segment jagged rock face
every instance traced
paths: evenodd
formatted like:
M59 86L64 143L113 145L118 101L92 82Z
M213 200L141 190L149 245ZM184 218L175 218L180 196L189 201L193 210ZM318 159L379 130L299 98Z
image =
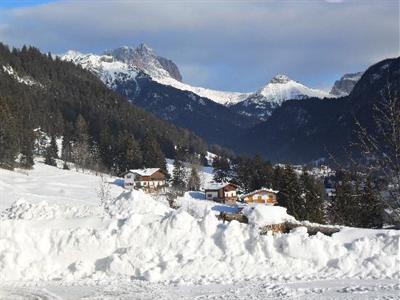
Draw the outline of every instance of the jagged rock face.
M182 76L176 64L172 61L163 57L158 56L157 59L164 69L169 73L171 77L181 82L182 82Z
M273 83L278 83L283 84L288 83L290 80L291 79L287 76L282 74L279 74L277 75L271 79L270 83L275 84Z
M123 47L117 48L113 50L107 51L104 53L113 57L117 60L125 63L131 65L135 66L145 71L152 76L159 78L170 77L182 82L182 77L179 69L174 62L170 60L156 55L152 49L145 44L140 44L137 48Z
M329 94L340 97L349 95L353 89L355 85L359 80L363 74L363 72L358 72L356 73L352 73L346 74L336 81L335 82Z

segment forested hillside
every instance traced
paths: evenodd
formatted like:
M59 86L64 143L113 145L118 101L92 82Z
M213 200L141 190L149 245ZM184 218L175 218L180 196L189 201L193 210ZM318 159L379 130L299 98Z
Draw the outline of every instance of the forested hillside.
M366 71L358 82L349 96L333 99L323 99L313 98L300 100L288 101L275 111L267 121L259 124L247 132L237 150L245 152L259 152L269 159L276 161L283 161L297 163L303 163L322 158L329 158L330 154L338 158L345 158L348 151L354 150L349 148L350 144L357 141L357 122L371 134L381 129L374 119L375 111L383 108L388 97L398 97L400 89L400 57L382 61L372 66ZM253 147L245 147L250 144Z
M164 156L175 157L176 149L182 148L191 153L205 153L207 145L202 139L187 130L176 127L129 103L127 99L108 89L97 77L75 65L41 53L38 49L31 47L10 50L7 46L0 44L0 163L2 167L14 168L17 154L22 153L21 162L23 166L29 167L33 164L32 156L34 137L33 129L40 127L45 132L51 136L63 136L64 159L72 158L75 152L79 157L79 152L89 152L92 160L99 160L105 168L117 173L133 167L164 165Z

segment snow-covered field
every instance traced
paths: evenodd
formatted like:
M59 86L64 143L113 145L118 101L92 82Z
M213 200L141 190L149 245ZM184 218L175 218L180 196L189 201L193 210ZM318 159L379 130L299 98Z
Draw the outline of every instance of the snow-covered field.
M318 299L397 299L400 292L399 231L346 228L331 237L321 235L309 236L301 227L288 234L259 236L257 225L247 225L234 222L222 224L214 215L220 211L233 208L205 200L199 192L191 192L177 200L182 209L172 210L162 197L153 197L138 191L124 191L118 178L106 178L109 188L106 209L100 206L98 191L102 181L99 176L54 168L38 162L32 171L0 171L0 299L244 299L279 299L283 298ZM255 224L266 218L261 209L248 215Z

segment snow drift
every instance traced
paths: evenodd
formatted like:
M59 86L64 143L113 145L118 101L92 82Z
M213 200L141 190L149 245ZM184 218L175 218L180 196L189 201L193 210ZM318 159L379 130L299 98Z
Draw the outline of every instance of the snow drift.
M247 225L234 222L223 224L211 212L200 218L192 216L183 209L173 211L166 204L140 192L123 192L109 203L108 210L114 213L97 216L97 222L83 222L78 226L67 226L70 221L63 213L53 211L64 208L40 202L40 210L26 202L16 203L10 211L22 211L30 218L20 218L18 214L4 214L0 222L0 281L41 280L57 280L74 281L83 279L96 280L107 278L133 278L154 281L183 282L228 282L250 278L336 278L340 277L383 278L399 278L399 231L346 229L330 237L319 234L310 237L301 227L288 234L259 236L257 225ZM34 217L39 212L43 220L43 211L49 211L45 222ZM259 213L255 210L250 214L259 225Z
M242 212L248 219L249 223L260 227L266 225L278 224L283 223L287 221L295 221L294 217L286 213L286 208L278 206L256 205L253 207L249 206L245 208Z

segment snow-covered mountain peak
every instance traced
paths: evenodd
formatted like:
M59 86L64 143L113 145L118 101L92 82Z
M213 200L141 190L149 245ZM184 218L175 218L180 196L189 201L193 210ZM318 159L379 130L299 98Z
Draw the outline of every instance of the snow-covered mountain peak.
M287 100L296 99L301 99L311 97L316 97L320 98L329 97L329 94L321 90L315 89L310 88L301 83L291 79L287 75L278 74L271 79L268 84L261 88L256 94L263 96L261 99L259 96L257 101L270 102L274 103L279 104Z
M256 92L251 94L243 101L235 105L234 109L241 114L249 116L255 116L262 120L267 120L274 110L287 100L303 99L311 97L324 98L333 96L321 90L310 88L301 83L291 79L286 75L278 74L271 79L267 84Z
M140 69L150 76L156 80L160 80L170 77L178 81L182 81L182 77L178 68L175 63L168 59L158 56L154 51L154 50L144 43L140 43L136 48L132 47L125 46L117 48L113 50L109 50L104 52L105 55L109 55L113 57L117 60L136 67Z
M125 80L119 74L125 74L125 78L130 79L134 78L137 74L139 70L150 76L153 80L165 85L168 85L181 90L189 91L223 105L231 106L243 101L246 106L250 102L260 104L258 103L268 102L274 106L279 105L286 100L295 99L301 99L309 97L329 97L328 93L316 89L312 89L302 84L291 79L286 75L282 74L278 74L271 79L267 84L256 92L250 93L227 92L192 86L182 82L182 77L178 68L174 62L168 59L157 55L154 50L144 43L142 43L135 47L122 46L113 50L104 51L104 55L84 54L74 51L68 51L63 57L64 60L72 61L91 71L100 77L104 82L110 86L114 84L109 80L120 79Z
M135 50L139 53L147 54L151 54L154 55L154 50L145 43L141 43Z
M125 63L117 60L112 56L108 55L84 54L74 50L70 50L60 57L63 60L72 62L75 64L79 65L83 68L88 70L93 73L101 79L104 83L113 88L118 80L122 81L123 80L134 79L137 75L140 70L134 66Z
M152 48L150 48L146 43L140 43L136 48L127 46L123 46L112 50L108 50L104 52L105 55L109 55L120 61L131 64L136 64L140 61L146 60L149 61L153 60L153 64L157 60L157 56Z

